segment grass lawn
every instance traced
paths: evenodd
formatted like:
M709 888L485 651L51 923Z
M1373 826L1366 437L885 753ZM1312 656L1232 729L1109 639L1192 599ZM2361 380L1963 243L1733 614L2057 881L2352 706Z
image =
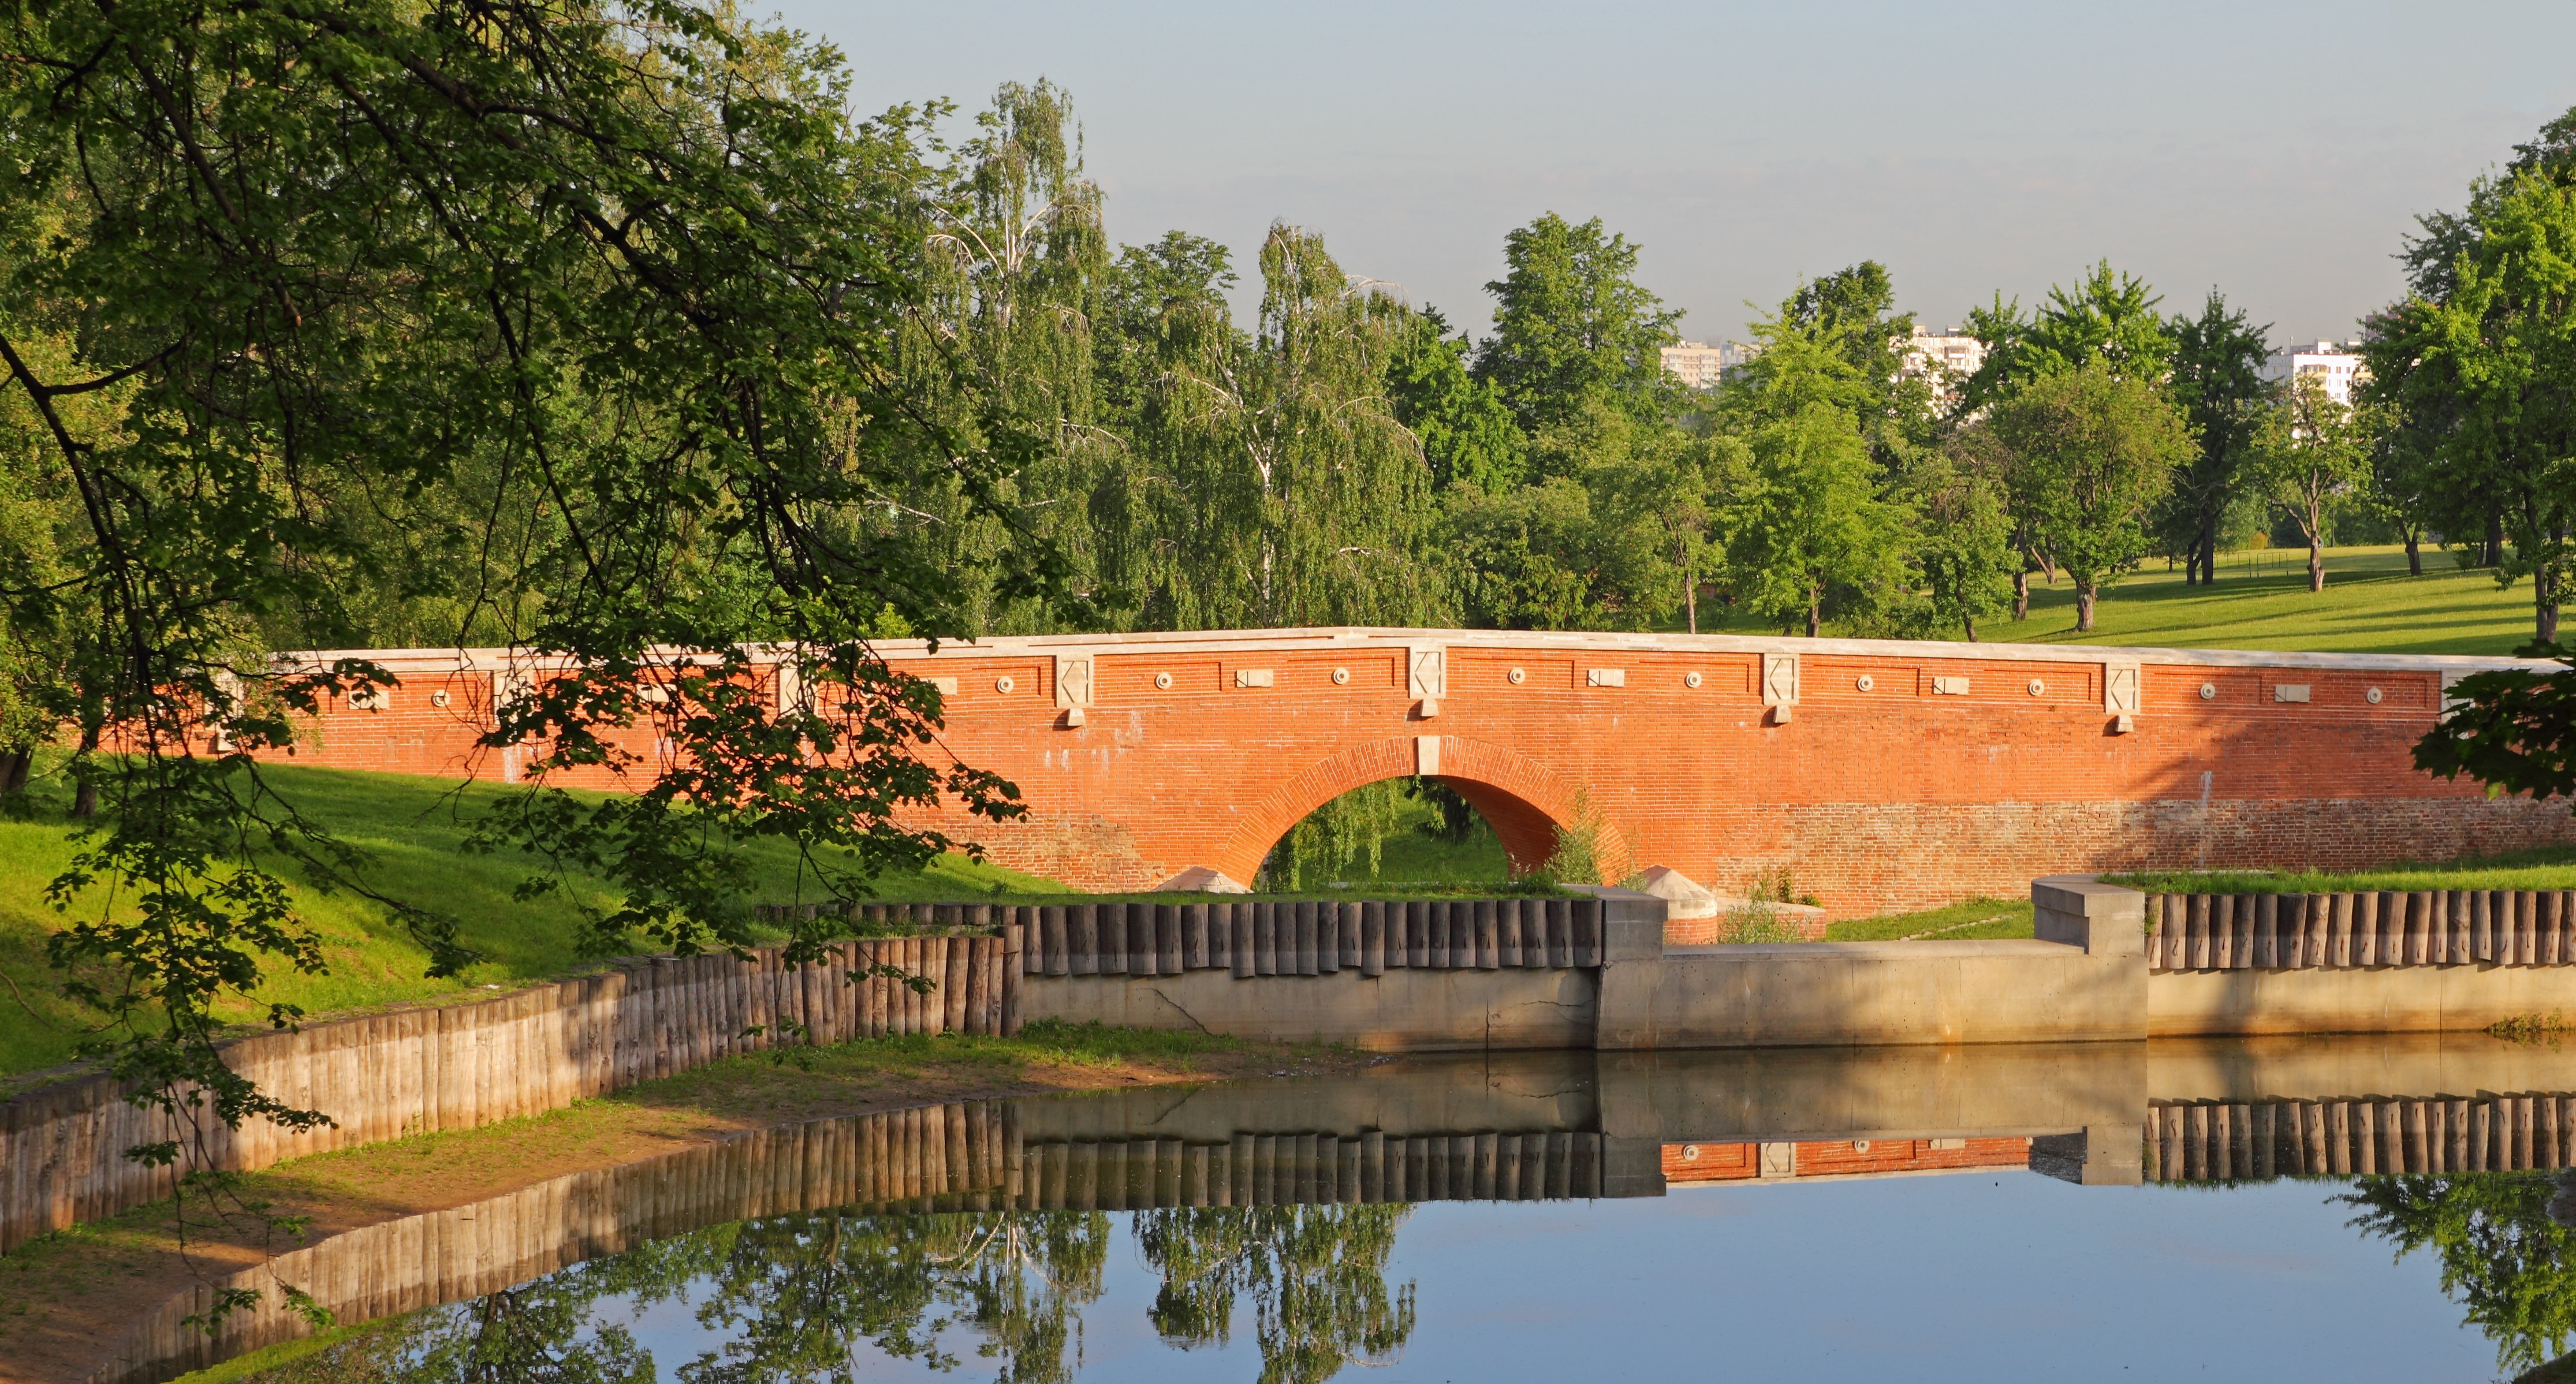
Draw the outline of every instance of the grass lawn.
M271 974L259 997L294 1002L315 1015L546 978L580 966L569 942L579 903L607 900L602 881L576 876L570 898L560 892L522 902L511 894L532 867L525 856L465 854L466 817L491 803L503 789L404 776L305 768L265 769L284 797L372 857L367 876L376 889L456 917L462 941L485 957L459 979L426 980L426 955L381 905L343 893L326 895L301 885L294 892L299 915L322 933L329 972L320 976ZM56 994L59 978L44 959L45 937L64 921L43 900L44 887L75 854L60 791L40 779L31 816L0 822L0 1075L66 1061L93 1018ZM1055 882L948 856L917 876L881 878L877 894L889 900L959 900L1061 890ZM784 847L760 850L756 898L785 899L796 895L795 860ZM226 1018L248 1021L258 1012L245 1003L223 1009ZM99 893L80 901L94 909Z
M2320 594L2307 591L2304 549L2269 549L2222 555L2215 586L2189 586L2156 563L2103 591L2093 633L2075 634L2075 596L2071 582L2050 583L2034 575L2031 618L2019 624L2003 617L1979 622L1979 637L1986 641L2294 651L2508 655L2532 636L2531 592L2527 581L2499 589L2490 570L2461 571L2446 551L2426 549L2424 577L2408 577L2402 547L2354 547L2327 551L2327 589ZM1725 622L1727 633L1771 633L1777 630L1745 617Z
M2342 873L2288 868L2270 871L2184 871L2106 876L2105 880L2151 893L2320 893L2454 890L2576 890L2576 847L2546 847L2492 857L2472 857L2446 862L2408 862L2375 869Z
M1919 912L1830 923L1825 941L1923 940L1934 941L2030 938L2034 935L2033 906L2028 899L2002 900L1980 898Z

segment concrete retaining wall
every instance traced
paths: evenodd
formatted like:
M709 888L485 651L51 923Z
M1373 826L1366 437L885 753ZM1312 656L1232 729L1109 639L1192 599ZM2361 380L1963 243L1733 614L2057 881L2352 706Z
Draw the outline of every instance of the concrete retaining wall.
M2532 968L2469 963L2449 966L2404 966L2355 970L2159 972L2146 977L2148 1033L2152 1036L2243 1036L2281 1034L2475 1031L2508 1020L2552 1015L2576 1021L2576 972L2564 967Z
M1403 970L1370 977L1352 970L1329 976L1277 976L1240 981L1215 970L1146 979L1118 977L1023 978L1024 1016L1149 1029L1192 1030L1272 1041L1343 1043L1374 1051L1580 1048L1593 1046L1598 1020L1599 970Z

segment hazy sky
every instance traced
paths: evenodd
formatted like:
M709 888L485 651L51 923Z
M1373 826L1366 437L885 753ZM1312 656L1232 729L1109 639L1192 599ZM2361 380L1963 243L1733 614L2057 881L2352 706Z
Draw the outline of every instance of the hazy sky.
M2286 339L2345 335L2356 317L2401 291L2391 256L2415 212L2458 204L2465 181L2576 101L2576 2L2294 5L2260 3L1703 5L1356 4L962 3L885 5L795 0L776 12L845 51L865 108L945 95L971 112L1004 80L1049 77L1072 91L1113 238L1142 243L1175 226L1228 243L1249 280L1262 233L1274 218L1320 228L1338 262L1482 329L1506 231L1546 211L1604 221L1643 245L1642 282L1687 314L1686 337L1742 337L1746 301L1773 305L1801 278L1874 256L1890 266L1902 305L1939 327L1999 289L2028 303L2102 256L2154 283L2178 311L2215 285Z

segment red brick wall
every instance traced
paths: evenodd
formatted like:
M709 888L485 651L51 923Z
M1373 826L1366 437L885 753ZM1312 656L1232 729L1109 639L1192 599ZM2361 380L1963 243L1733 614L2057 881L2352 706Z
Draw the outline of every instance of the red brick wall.
M1790 1177L1847 1176L2005 1167L2027 1167L2031 1140L2025 1136L1947 1140L1885 1139L1870 1141L1802 1141L1795 1143ZM1678 1184L1752 1180L1762 1175L1758 1143L1663 1144L1660 1168L1667 1182Z
M946 751L1012 779L1033 811L1019 824L942 823L953 834L983 840L997 861L1092 888L1139 889L1201 864L1247 881L1264 852L1301 815L1351 787L1416 771L1419 736L1440 736L1439 773L1482 807L1516 859L1534 861L1588 800L1614 872L1662 863L1724 893L1782 865L1839 916L1986 894L2013 898L2038 874L2150 866L2359 865L2576 840L2564 807L2485 799L2476 786L2437 782L2412 770L2408 747L2433 723L2445 676L2499 661L1670 637L1311 631L947 644L935 659L890 647L899 668L958 681L947 703ZM417 773L463 773L489 675L449 676L454 660L395 663L405 679L388 711L336 711L297 755L324 764ZM1764 651L1800 653L1800 698L1787 725L1765 716L1756 684ZM2142 662L2142 703L2133 734L2114 734L2102 696L2105 657ZM1428 720L1406 687L1405 641L1447 646L1447 691ZM1094 692L1079 727L1067 727L1051 681L1057 653L1094 653ZM2272 701L2279 683L2309 686L2308 703ZM1966 695L1934 694L1933 678L1967 678ZM1623 672L1625 686L1588 686L1592 669ZM1269 670L1271 686L1237 687L1242 669ZM507 766L486 755L475 772L501 778ZM651 730L638 729L632 747L651 753Z

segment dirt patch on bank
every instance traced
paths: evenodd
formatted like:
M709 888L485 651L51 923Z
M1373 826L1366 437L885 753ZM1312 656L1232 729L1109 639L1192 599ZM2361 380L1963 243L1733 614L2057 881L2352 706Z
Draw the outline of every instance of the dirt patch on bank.
M478 1201L579 1170L633 1162L756 1127L959 1100L1351 1070L1374 1059L1348 1050L1106 1030L1070 1030L1039 1038L900 1038L852 1043L814 1053L811 1067L761 1056L740 1058L549 1113L471 1130L425 1135L291 1161L241 1179L237 1194L273 1217L308 1217L300 1236L274 1236L263 1249L256 1216L217 1221L201 1206L183 1231L173 1204L161 1203L38 1239L0 1257L0 1380L79 1384L122 1330L145 1311L200 1282L257 1263L266 1254L375 1223Z

